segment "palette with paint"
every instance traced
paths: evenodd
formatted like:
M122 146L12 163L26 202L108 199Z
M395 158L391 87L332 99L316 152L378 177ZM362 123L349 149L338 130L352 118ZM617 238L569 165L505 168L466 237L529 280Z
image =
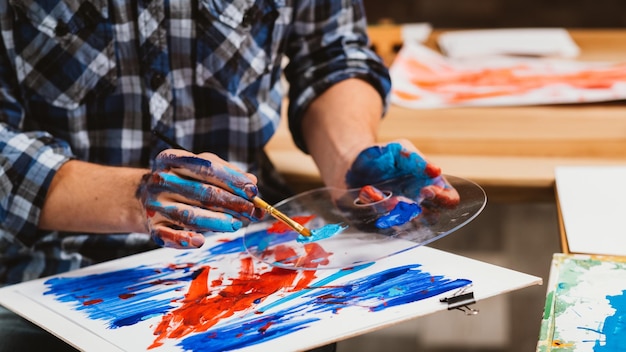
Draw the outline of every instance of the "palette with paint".
M244 236L244 244L248 252L256 258L266 263L283 268L310 270L343 268L376 261L416 247L431 243L461 228L480 214L486 204L486 195L482 188L469 180L453 176L445 176L460 194L460 203L453 207L438 207L420 200L415 185L421 183L410 177L396 179L375 186L386 194L384 199L371 203L362 203L359 198L360 189L343 190L331 188L321 188L302 193L276 204L276 209L312 230L332 225L339 226L343 229L333 236L313 241L302 241L301 235L274 219L269 217L263 221L249 226ZM420 206L420 213L408 221L391 226L381 226L381 221L390 216L391 202L397 202L397 197L412 200Z

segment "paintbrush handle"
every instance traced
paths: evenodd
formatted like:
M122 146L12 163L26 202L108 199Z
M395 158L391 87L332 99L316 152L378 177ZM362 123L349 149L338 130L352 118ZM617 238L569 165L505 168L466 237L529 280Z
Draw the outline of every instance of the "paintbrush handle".
M258 197L254 197L253 202L256 206L264 209L272 216L281 221L300 234L307 237L311 236L311 231L286 215L279 211L275 208L260 198Z

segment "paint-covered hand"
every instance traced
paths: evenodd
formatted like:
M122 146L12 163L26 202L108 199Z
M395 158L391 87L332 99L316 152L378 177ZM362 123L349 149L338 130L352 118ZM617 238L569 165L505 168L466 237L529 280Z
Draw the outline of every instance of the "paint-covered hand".
M137 194L146 212L147 227L154 241L161 246L176 248L198 248L204 244L204 232L212 231L219 232L232 232L241 228L245 221L258 220L265 215L264 211L255 207L250 200L257 195L256 176L245 173L211 153L193 154L186 151L169 149L160 153L157 157L152 171L144 176L137 190Z
M397 178L409 175L417 179L411 190L406 190L408 196L434 206L451 207L457 206L460 200L458 192L453 188L441 173L441 169L425 160L411 143L405 140L401 140L384 145L373 146L362 151L354 161L346 176L346 183L349 188L357 188L367 185L374 185Z

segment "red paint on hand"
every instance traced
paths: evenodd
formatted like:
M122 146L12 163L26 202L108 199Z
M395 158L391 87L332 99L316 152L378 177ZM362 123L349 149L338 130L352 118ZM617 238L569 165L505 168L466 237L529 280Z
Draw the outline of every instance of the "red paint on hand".
M457 191L457 190L451 187L442 187L435 185L430 185L421 189L420 194L426 202L430 202L437 205L448 208L452 208L456 206L460 203L460 196Z
M426 166L425 171L426 175L427 175L432 178L433 178L437 177L441 175L441 168L438 167L431 163L428 163Z
M384 200L385 198L385 194L377 188L370 185L366 185L361 188L358 195L359 201L365 204L368 204Z

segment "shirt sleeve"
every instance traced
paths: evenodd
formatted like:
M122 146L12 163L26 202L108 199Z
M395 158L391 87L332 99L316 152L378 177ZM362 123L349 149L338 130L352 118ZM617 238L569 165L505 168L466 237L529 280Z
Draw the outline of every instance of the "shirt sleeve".
M0 231L0 236L10 236L14 237L2 239L12 242L18 240L22 243L29 246L39 240L37 228L42 207L53 176L61 165L72 157L68 144L55 138L43 131L28 131L24 128L26 112L19 100L19 90L15 73L7 57L7 51L4 41L0 37L0 200L0 227L5 231Z
M300 149L306 152L301 129L301 120L310 103L332 85L349 78L360 78L372 85L379 92L386 112L389 101L391 85L388 69L370 47L364 8L361 0L319 0L298 1L292 30L287 43L287 55L290 61L285 70L285 76L289 84L289 105L288 109L289 127L295 143Z

